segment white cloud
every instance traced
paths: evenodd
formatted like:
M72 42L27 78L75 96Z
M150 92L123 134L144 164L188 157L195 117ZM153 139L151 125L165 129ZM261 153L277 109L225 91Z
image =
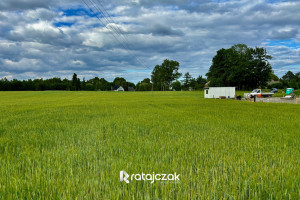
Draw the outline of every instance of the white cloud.
M54 18L59 14L55 12L48 9L43 8L39 8L34 10L29 10L26 12L24 12L24 17L29 19L38 20L50 21L54 19Z
M82 1L70 1L5 0L0 2L0 76L8 76L14 78L33 78L53 76L71 76L75 72L81 77L104 77L111 80L115 76L124 76L130 81L136 82L150 76L151 69L165 59L171 59L178 60L181 64L181 72L189 72L194 76L205 75L217 50L221 48L227 48L238 43L244 43L250 46L264 46L274 58L271 62L276 73L281 76L289 67L296 72L299 68L293 66L300 65L299 52L300 34L299 32L300 1L288 2L267 3L261 0L225 1L221 3L210 0L200 1L170 0L162 1L154 0L102 1L112 18L99 20L88 13ZM282 40L293 41L289 43L274 44L270 42ZM119 30L123 35L118 32L113 36L108 30Z

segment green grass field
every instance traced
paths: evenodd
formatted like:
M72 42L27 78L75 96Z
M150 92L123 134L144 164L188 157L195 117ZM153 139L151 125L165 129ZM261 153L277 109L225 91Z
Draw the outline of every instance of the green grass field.
M203 92L154 92L153 98L149 92L122 93L112 92L66 92L49 91L45 92L0 92L0 199L217 199L299 199L300 195L300 106L291 104L257 103L241 101L203 99ZM140 173L180 173L180 182L156 182L152 184L148 181L133 181L128 184L119 181L121 169L131 174Z

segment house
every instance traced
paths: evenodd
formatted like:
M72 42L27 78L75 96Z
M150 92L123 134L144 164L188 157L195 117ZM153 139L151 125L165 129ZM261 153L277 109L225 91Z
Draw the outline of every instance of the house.
M114 91L123 91L124 92L125 91L123 87L121 86L116 90Z
M115 86L110 88L114 91L123 91L124 92L125 91L123 87L124 86Z

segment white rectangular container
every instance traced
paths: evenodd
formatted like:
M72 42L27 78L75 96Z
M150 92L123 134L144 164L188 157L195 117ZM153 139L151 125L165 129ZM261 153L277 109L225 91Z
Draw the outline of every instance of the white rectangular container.
M206 87L208 88L204 88L204 97L207 98L221 98L219 97L234 98L235 96L235 87Z

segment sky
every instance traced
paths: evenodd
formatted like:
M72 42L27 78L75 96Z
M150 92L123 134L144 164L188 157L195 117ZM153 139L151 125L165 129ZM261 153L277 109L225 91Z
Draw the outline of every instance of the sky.
M151 76L151 72L155 66L160 64L166 59L179 61L180 65L180 73L189 72L194 78L200 75L205 76L217 51L222 48L229 48L233 45L241 43L253 47L264 47L273 58L270 62L275 74L280 77L288 71L300 72L300 1L268 0L146 0L55 0L48 1L33 0L0 0L0 78L17 79L23 80L27 79L60 77L70 79L75 72L79 78L91 79L95 77L104 78L111 82L115 77L123 77L128 81L136 83Z

